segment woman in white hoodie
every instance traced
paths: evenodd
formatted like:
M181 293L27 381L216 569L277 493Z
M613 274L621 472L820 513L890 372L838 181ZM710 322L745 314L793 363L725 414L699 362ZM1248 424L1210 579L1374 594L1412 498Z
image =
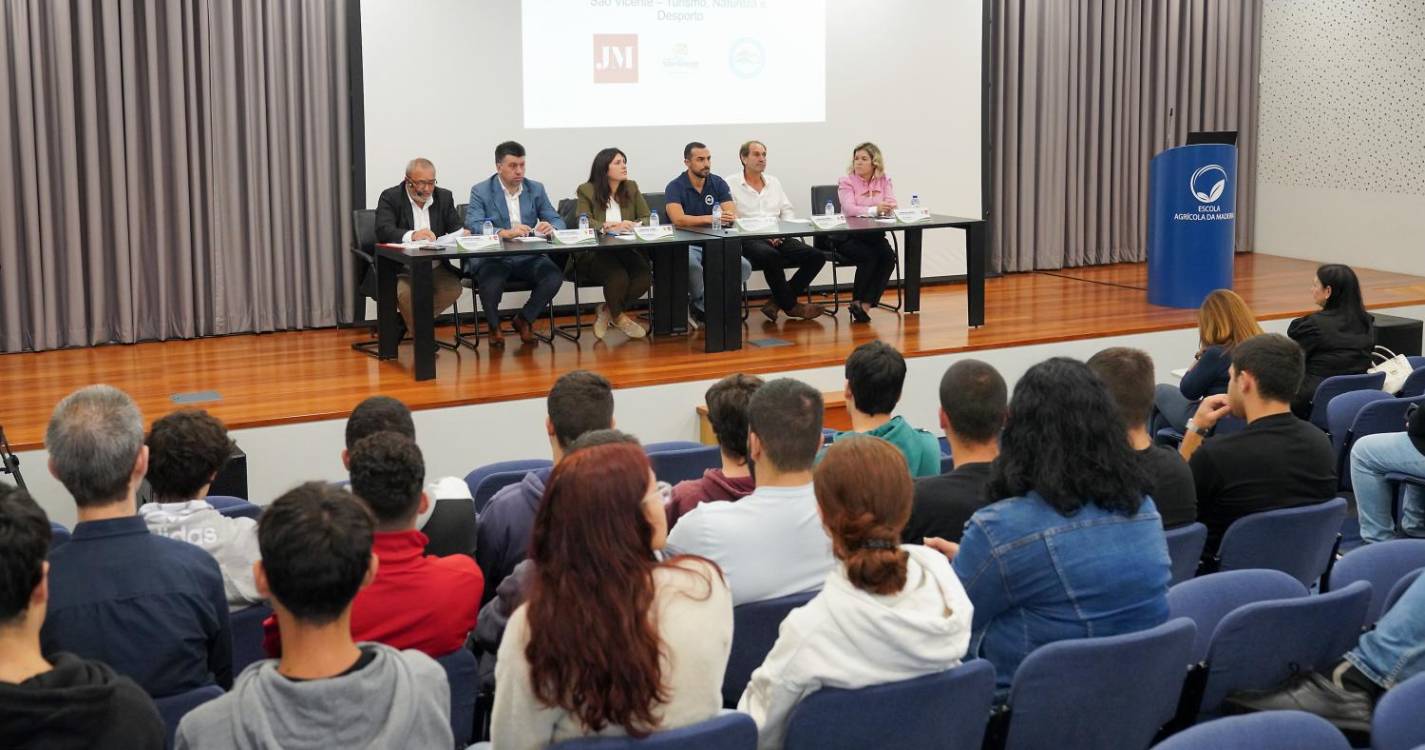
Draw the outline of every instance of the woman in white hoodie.
M913 488L907 464L899 450L879 437L855 436L838 440L828 450L814 473L814 489L823 524L829 533L839 565L828 575L821 593L805 605L791 612L781 625L779 637L761 667L755 670L737 708L751 715L759 726L759 749L781 748L788 718L797 703L823 687L852 689L900 681L947 670L959 664L969 645L972 605L944 554L919 545L898 545L911 511Z

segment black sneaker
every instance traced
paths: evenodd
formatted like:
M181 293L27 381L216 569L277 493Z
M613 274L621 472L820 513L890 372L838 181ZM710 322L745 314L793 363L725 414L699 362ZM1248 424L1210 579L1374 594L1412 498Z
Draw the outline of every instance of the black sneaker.
M691 330L696 330L702 327L706 324L705 315L704 311L690 305L689 310L689 325Z
M1370 696L1358 691L1339 687L1327 676L1315 672L1294 675L1282 686L1266 691L1242 691L1229 696L1226 701L1227 705L1240 711L1299 710L1317 715L1344 730L1364 733L1370 730L1374 702Z

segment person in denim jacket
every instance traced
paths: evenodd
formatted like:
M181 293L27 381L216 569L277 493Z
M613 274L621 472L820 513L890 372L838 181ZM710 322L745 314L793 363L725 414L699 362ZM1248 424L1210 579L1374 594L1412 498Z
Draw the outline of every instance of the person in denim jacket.
M927 542L953 556L953 566L974 605L970 653L989 660L996 668L998 690L1007 690L1020 663L1036 648L1059 640L1117 635L1151 628L1168 620L1169 557L1160 517L1147 491L1151 485L1127 441L1125 427L1102 382L1081 361L1055 357L1031 368L1015 386L998 459L993 462L987 493L998 500L973 514L958 546L936 539Z

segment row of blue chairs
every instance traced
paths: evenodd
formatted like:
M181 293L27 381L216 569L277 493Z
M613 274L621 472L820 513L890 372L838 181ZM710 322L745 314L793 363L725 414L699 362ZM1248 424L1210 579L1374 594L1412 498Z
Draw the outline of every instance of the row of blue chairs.
M656 477L671 484L701 477L705 470L722 466L719 447L690 441L668 441L649 444L645 446ZM528 472L550 467L553 463L547 459L525 459L497 462L476 468L466 475L465 481L470 490L477 513L482 512L496 493L505 487L520 482Z
M1321 503L1274 510L1250 515L1237 520L1225 531L1216 556L1206 564L1207 573L1213 570L1271 569L1287 573L1309 588L1328 571L1339 543L1341 529L1347 513L1347 501L1341 497ZM1175 584L1196 576L1202 566L1202 555L1208 530L1201 522L1167 530L1166 535L1171 565L1171 582Z

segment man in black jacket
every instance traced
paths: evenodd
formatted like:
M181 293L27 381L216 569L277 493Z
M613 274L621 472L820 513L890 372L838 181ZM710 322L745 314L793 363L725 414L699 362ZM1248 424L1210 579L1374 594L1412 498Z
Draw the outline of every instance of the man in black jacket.
M376 238L378 243L398 243L437 239L441 236L463 229L463 220L456 212L451 191L436 187L436 172L432 161L418 157L408 163L403 182L383 191L379 197L376 215ZM433 270L433 315L438 315L457 300L462 291L458 272L447 263L440 263ZM414 330L410 305L411 290L409 278L403 275L397 281L397 304L407 330Z
M0 656L0 748L134 748L158 750L164 746L164 726L152 701L137 684L100 662L86 660L64 652L41 656L40 635L48 600L47 565L45 561L52 529L45 515L24 491L0 485Z

